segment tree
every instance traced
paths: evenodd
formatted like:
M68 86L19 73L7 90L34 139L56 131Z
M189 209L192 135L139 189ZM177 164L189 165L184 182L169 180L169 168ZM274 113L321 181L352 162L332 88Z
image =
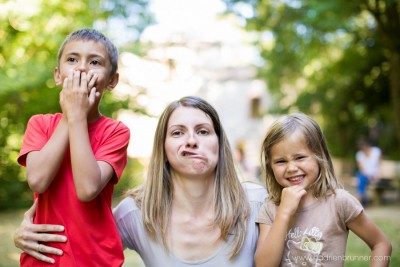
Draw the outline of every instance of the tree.
M278 100L276 109L285 112L297 110L309 113L315 116L322 124L334 154L338 156L353 155L357 136L365 133L373 137L378 128L379 134L379 145L383 147L385 152L395 158L400 158L399 152L392 149L394 145L400 143L400 80L400 19L399 14L400 8L398 0L357 0L353 1L337 0L318 1L314 0L290 0L264 1L256 0L248 1L226 0L229 9L244 19L248 30L259 32L261 37L258 43L265 64L260 70L259 75L267 81L269 88ZM250 9L253 13L246 12L242 12Z
M60 90L54 86L53 70L57 63L57 50L67 34L79 28L86 27L94 27L111 36L115 29L109 27L109 19L118 19L129 32L135 32L136 39L144 27L152 22L147 1L126 0L122 1L112 1L92 0L88 1L74 0L67 1L30 1L23 4L25 8L20 8L20 1L9 1L0 4L0 35L1 39L0 48L0 78L1 82L0 97L0 165L0 208L26 206L31 200L32 194L27 185L23 169L16 162L27 121L34 114L54 112L60 112L58 100ZM105 94L103 102L108 103L101 109L105 115L113 116L115 111L121 108L128 108L131 100L121 101L115 101L110 94ZM132 38L131 42L138 41Z

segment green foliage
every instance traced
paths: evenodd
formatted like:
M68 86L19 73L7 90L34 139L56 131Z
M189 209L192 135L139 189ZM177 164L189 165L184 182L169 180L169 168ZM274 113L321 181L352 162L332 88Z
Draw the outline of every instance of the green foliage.
M25 169L17 164L17 158L27 122L33 114L60 112L59 101L59 92L60 88L56 88L53 77L53 71L57 64L57 55L59 47L66 36L74 30L85 27L94 27L102 31L113 40L114 25L109 25L109 21L117 19L124 22L124 27L133 32L137 38L145 26L153 21L148 9L148 1L135 1L131 0L117 1L90 0L86 1L76 0L63 1L59 0L47 1L43 0L33 1L25 1L22 7L20 1L0 1L0 78L1 82L0 93L0 165L0 209L30 205L32 198L32 194L26 183ZM105 115L116 118L119 109L135 107L134 111L144 113L142 109L138 108L133 98L117 99L111 94L104 94L101 110ZM137 39L130 39L132 43Z
M383 149L385 156L395 159L400 159L400 152L396 148L400 143L399 134L400 128L394 128L399 119L395 104L400 102L400 98L395 96L400 90L399 78L394 68L400 64L400 40L400 35L392 33L400 31L393 28L399 20L400 6L398 0L357 1L333 0L322 1L310 0L286 1L268 1L254 0L250 1L226 0L230 10L245 18L247 30L260 32L260 39L257 43L265 63L260 69L259 76L266 81L272 94L276 98L275 105L267 112L274 113L283 113L300 111L313 115L322 126L333 154L339 157L352 157L357 148L355 140L361 135L366 135L373 139ZM245 5L253 10L254 15L244 17L239 6Z
M129 159L126 167L120 180L116 186L115 185L114 194L115 202L117 202L121 199L122 199L126 191L135 187L143 183L144 177L144 171L145 173L144 165L140 163L141 162L135 159Z

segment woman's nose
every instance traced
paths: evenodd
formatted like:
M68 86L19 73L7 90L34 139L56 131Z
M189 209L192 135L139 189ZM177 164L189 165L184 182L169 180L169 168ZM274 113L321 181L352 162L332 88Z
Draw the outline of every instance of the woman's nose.
M191 147L197 147L197 139L195 135L191 133L187 135L189 136L188 137L186 142L187 142L186 146Z

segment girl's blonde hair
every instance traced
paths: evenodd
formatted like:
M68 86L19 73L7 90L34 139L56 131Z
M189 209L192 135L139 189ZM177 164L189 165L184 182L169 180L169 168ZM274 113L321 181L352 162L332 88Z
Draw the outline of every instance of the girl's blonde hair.
M286 115L281 117L272 124L264 139L262 146L261 157L262 166L265 173L266 183L267 189L269 193L269 198L274 204L279 204L281 200L281 193L283 188L276 180L272 169L271 160L271 153L272 147L292 134L296 131L300 131L303 133L303 137L309 149L315 154L319 167L319 175L315 182L312 186L313 194L316 198L327 196L330 193L335 193L335 189L339 187L338 181L335 175L332 162L323 133L317 122L308 116L302 113L294 113L296 114Z
M231 240L230 244L232 248L230 256L232 259L239 253L245 239L247 223L249 217L250 209L246 194L238 178L235 168L231 150L227 137L223 129L216 110L208 103L204 100L197 97L189 96L173 102L165 109L160 118L156 130L152 154L150 160L147 178L143 185L135 189L128 191L128 195L133 197L138 205L141 209L143 221L147 234L154 240L161 236L161 241L168 252L167 237L167 226L170 219L172 201L174 192L171 174L171 170L166 157L165 147L164 147L169 119L174 110L181 106L197 108L206 113L212 121L216 133L219 141L219 160L216 169L216 176L214 188L214 212L215 214L214 223L219 226L221 233L221 237L226 241L231 234Z

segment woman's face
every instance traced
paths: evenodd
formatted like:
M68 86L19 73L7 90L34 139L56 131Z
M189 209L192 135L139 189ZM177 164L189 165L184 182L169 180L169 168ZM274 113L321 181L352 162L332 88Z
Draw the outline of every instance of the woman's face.
M190 107L178 107L171 115L168 122L165 143L164 143L167 158L171 168L175 173L181 176L191 177L200 176L214 175L218 160L219 145L218 144L218 137L215 132L212 121L206 113L199 109Z

